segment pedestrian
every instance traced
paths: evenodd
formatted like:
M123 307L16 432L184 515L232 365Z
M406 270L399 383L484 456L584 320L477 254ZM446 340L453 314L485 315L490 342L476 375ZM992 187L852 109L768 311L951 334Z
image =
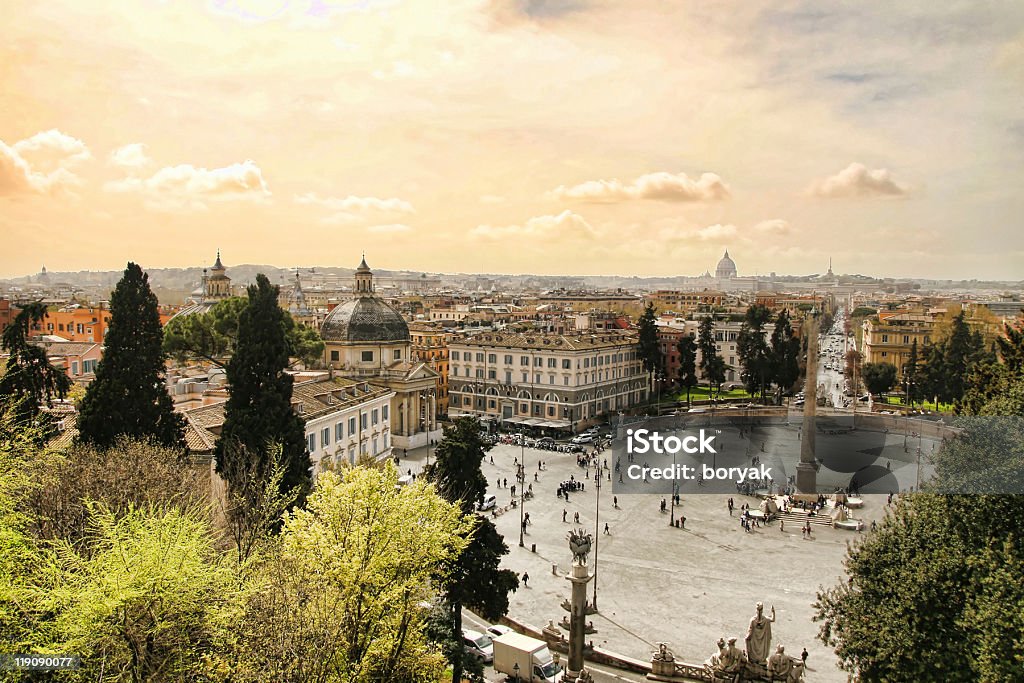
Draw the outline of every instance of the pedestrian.
M507 488L508 486L507 482L507 478L506 478L504 479L503 480L503 487ZM514 496L514 491L513 494Z
M514 485L512 485L510 491L512 497L514 498L516 493L516 486Z
M604 532L602 532L606 535L610 535L609 524L606 522L604 526Z
M574 523L579 524L580 522L580 518L579 513L578 511L574 513Z
M522 580L524 587L528 587L529 576L527 572L524 572L522 576Z
M872 520L871 525L871 531L874 532L875 532L877 528L877 524L875 520Z
M527 523L528 525L527 519L526 521L525 517L521 524L522 532L526 534Z
M613 508L618 509L617 496L613 496Z
M567 510L563 508L563 513L562 517L563 523L567 522Z
M530 518L530 514L531 513L527 512L524 515L524 523L528 525L531 523Z
M681 516L680 519L681 524L681 528L685 528L686 517L685 516Z
M539 476L536 472L535 475L535 482L539 482Z
M619 482L622 483L623 483L623 476L620 470L619 475Z
M491 455L490 458L490 464L494 465L495 464L494 462L493 455Z
M784 532L784 520L780 519L780 532Z
M801 659L803 663L805 670L806 668L806 662L808 657L808 653L806 649L807 648L803 648L801 655Z

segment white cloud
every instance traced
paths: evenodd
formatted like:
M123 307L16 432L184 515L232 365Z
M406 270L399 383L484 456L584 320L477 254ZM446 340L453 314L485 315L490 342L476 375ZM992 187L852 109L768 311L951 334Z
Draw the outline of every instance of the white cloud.
M367 227L367 232L379 234L390 234L403 233L412 231L411 227L405 224L383 224Z
M33 152L50 153L51 157L60 167L67 167L89 159L93 156L83 141L66 134L56 129L51 129L36 134L13 145L14 149L23 156Z
M38 194L73 185L81 184L79 178L68 169L92 157L85 143L54 128L37 134L9 145L0 140L0 196L14 196L20 194Z
M509 237L516 238L538 238L550 240L569 241L583 239L592 239L598 236L594 228L582 217L567 210L557 215L545 215L531 218L521 225L494 226L483 224L471 229L469 234L474 237L496 240Z
M754 231L766 235L788 235L791 231L791 227L789 223L782 219L769 219L757 223L754 227Z
M571 187L561 186L547 194L551 198L562 200L574 200L592 202L616 202L642 199L680 202L724 200L730 198L731 194L729 189L718 175L711 173L703 173L698 180L691 179L684 173L673 174L666 172L656 172L643 175L628 183L624 183L617 179L607 180L591 180Z
M738 235L738 230L736 226L732 224L714 224L697 230L694 235L698 240L712 242L717 242L734 238Z
M323 197L311 192L295 196L294 201L299 204L325 207L334 213L322 218L320 222L330 225L349 225L362 223L373 218L385 215L405 215L415 213L413 206L407 201L395 197L384 199L373 197L361 197L350 195L344 198L336 197Z
M151 159L147 155L145 151L145 146L141 143L131 143L114 150L110 156L110 163L116 166L127 168L140 168L146 166L151 163Z
M137 193L143 196L147 207L157 210L174 211L186 211L205 210L208 202L247 201L266 201L271 194L263 178L260 168L251 160L212 169L200 168L187 164L161 168L148 178L130 178L109 182L104 186L107 191L119 193Z
M910 191L909 187L895 181L888 169L869 169L861 163L854 162L833 176L815 182L807 189L807 193L813 196L824 198L884 197L906 197Z

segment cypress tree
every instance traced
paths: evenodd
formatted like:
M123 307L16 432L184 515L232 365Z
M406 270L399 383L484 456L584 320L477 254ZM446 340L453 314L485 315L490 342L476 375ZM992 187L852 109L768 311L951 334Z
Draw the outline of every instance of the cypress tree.
M120 436L152 441L167 448L184 448L184 419L173 410L173 402L162 381L166 356L162 349L163 330L159 316L157 298L150 288L147 275L138 264L129 262L111 297L110 305L111 317L104 343L104 354L96 370L96 379L88 388L82 402L78 426L81 441L102 448L110 448Z
M19 425L29 425L39 418L42 403L50 404L54 396L63 399L70 389L72 383L64 371L50 363L44 347L30 343L29 339L33 326L40 325L47 315L46 306L40 302L32 302L23 306L14 320L3 332L0 347L9 354L6 366L0 374L0 403L14 403L15 419Z
M293 380L285 371L289 364L289 347L283 322L284 311L278 305L278 287L271 284L265 275L258 274L255 285L248 286L248 303L239 316L236 350L226 368L230 394L225 410L225 420L216 447L217 472L236 490L254 474L258 480L267 477L273 469L273 458L278 458L283 472L280 487L282 492L296 491L296 504L303 504L311 485L311 461L306 446L304 421L291 407Z

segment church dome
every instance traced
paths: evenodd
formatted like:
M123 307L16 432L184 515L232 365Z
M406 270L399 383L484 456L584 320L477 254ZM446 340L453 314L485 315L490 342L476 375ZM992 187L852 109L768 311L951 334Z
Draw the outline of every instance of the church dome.
M407 324L400 314L376 296L361 296L334 308L324 321L321 328L321 337L326 342L388 342L407 341L411 338Z
M722 258L717 265L715 275L718 278L732 278L737 276L737 270L735 262L731 259L727 250L726 250Z
M407 342L411 339L408 327L402 316L385 302L374 294L373 289L372 273L366 263L364 258L355 272L356 298L334 308L321 325L321 337L326 342Z

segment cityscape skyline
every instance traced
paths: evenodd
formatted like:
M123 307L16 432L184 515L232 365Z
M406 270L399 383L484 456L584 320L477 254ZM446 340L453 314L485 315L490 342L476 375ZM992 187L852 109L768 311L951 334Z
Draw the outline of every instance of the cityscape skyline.
M216 245L230 252L232 263L349 263L360 250L373 253L378 268L427 272L650 277L697 276L713 268L726 247L744 275L823 273L831 256L838 274L953 280L1017 280L1024 257L1024 200L1010 181L1022 171L1024 124L1019 112L1024 73L1024 7L1010 3L944 8L874 3L848 8L733 2L710 9L649 3L519 2L392 2L221 0L207 3L114 1L96 5L17 1L0 50L0 230L7 240L0 256L0 272L23 277L45 264L51 271L118 270L130 259L152 269L203 265Z

